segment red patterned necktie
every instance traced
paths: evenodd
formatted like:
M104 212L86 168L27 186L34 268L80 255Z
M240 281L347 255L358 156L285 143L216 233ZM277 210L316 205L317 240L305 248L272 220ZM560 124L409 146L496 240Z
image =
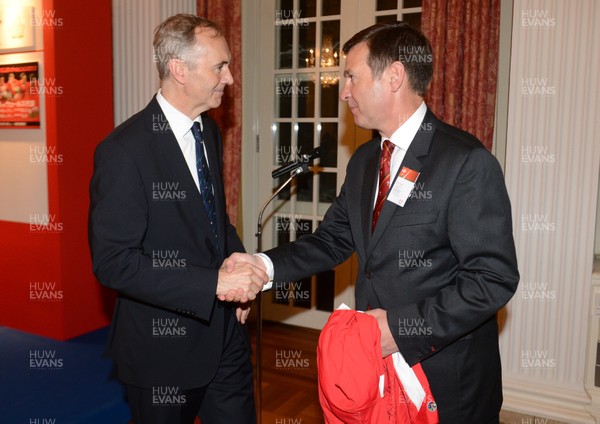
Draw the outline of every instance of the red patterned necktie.
M390 171L392 154L394 147L393 143L389 140L385 140L383 144L379 172L379 181L377 199L373 213L372 230L373 232L390 187Z

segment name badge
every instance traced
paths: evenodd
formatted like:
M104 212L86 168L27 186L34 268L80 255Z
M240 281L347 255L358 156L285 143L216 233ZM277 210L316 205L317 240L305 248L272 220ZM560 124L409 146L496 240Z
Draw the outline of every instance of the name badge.
M401 207L403 207L409 197L420 174L419 172L406 167L402 167L387 198L388 200Z

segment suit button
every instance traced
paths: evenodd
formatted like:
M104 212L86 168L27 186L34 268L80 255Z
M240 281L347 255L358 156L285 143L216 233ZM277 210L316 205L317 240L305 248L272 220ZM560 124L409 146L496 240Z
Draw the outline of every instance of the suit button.
M365 271L365 276L367 279L371 279L371 278L373 274L372 272L368 271L366 273Z

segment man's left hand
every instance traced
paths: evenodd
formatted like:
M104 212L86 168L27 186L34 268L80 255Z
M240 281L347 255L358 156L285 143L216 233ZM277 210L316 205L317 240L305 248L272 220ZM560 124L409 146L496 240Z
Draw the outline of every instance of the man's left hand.
M385 357L399 350L391 333L387 320L387 314L386 310L380 309L374 309L366 311L364 313L375 317L378 323L381 333L381 340L382 356Z
M246 321L250 311L251 306L251 302L247 302L245 303L240 303L236 308L236 315L237 319L241 324L245 324Z

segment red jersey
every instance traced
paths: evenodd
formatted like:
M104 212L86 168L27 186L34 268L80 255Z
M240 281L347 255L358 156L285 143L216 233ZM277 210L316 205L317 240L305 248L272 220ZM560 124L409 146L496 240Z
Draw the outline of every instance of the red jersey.
M317 352L319 398L327 424L439 424L437 408L426 377L419 363L412 367L412 378L406 379L406 369L399 374L399 367L408 367L399 354L390 355L382 359L380 340L381 335L376 319L369 315L354 310L336 310L331 316L320 334ZM421 399L418 405L414 403L414 399ZM419 392L422 396L415 396L414 392Z

